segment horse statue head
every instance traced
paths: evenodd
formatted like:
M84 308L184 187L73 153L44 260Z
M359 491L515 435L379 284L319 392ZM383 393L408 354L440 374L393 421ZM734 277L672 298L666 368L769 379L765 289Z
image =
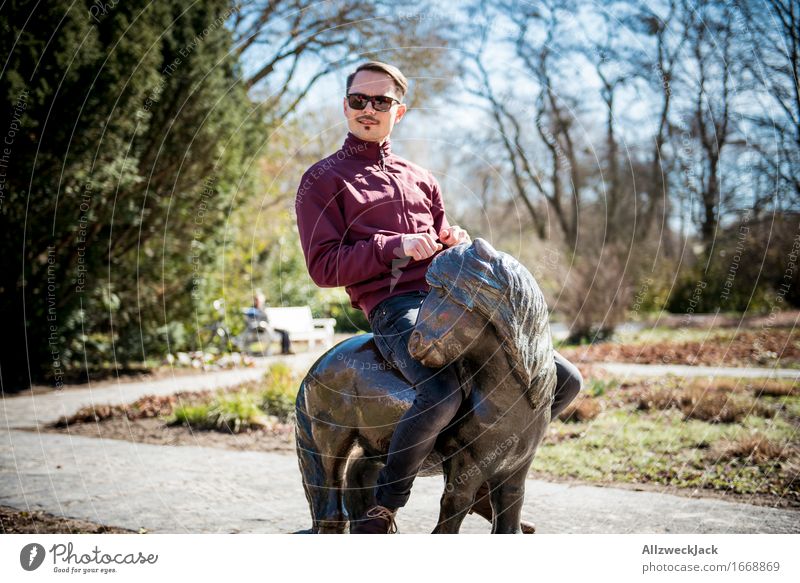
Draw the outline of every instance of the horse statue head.
M419 475L445 474L445 488L435 532L458 532L461 521L474 507L476 494L481 487L491 490L491 509L487 518L492 521L492 532L518 532L525 480L535 452L547 427L557 377L544 295L529 271L510 255L496 250L486 241L477 237L471 244L463 243L444 250L430 263L426 278L432 290L423 301L408 347L412 356L427 366L441 367L455 362L461 380L471 387L455 422L442 432ZM400 372L386 362L369 334L361 334L339 343L315 361L302 383L296 401L296 443L303 484L312 514L312 532L344 532L349 521L359 520L374 502L373 490L379 469L385 461L393 427L413 402L414 390ZM502 455L488 455L501 449Z
M512 256L496 250L483 239L477 238L471 245L459 244L438 255L430 265L426 278L432 289L422 306L409 345L411 354L427 366L440 367L467 355L472 356L490 327L500 340L513 372L526 389L526 397L533 408L551 402L555 383L555 370L547 359L552 356L552 340L549 330L548 309L543 295L533 275Z

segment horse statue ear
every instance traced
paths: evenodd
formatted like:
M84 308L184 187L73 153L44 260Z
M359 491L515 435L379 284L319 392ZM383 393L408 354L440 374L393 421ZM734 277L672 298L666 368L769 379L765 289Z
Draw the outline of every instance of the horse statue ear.
M497 251L485 240L481 238L476 238L472 243L477 255L487 260L491 260L497 256Z

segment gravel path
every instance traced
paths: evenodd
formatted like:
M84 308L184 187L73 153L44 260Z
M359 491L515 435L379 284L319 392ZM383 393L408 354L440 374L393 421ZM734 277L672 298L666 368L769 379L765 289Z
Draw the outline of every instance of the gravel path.
M295 456L281 454L231 451L200 447L167 447L121 441L23 431L0 432L0 503L20 509L30 508L119 527L169 533L214 533L218 532L287 533L310 527L310 519ZM540 533L800 533L800 512L705 499L691 499L672 495L588 486L573 486L528 479L524 516L534 521ZM398 528L403 532L429 533L435 525L443 483L441 477L417 478L409 505L398 513ZM482 533L490 531L488 523L472 515L465 521L462 532Z

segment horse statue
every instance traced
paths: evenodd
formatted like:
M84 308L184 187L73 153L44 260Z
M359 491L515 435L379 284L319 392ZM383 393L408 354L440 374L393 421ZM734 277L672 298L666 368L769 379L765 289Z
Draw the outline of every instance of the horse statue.
M470 244L462 243L446 249L433 259L425 277L431 288L420 309L408 346L412 356L427 366L440 367L454 362L461 384L468 383L469 392L452 422L440 435L418 475L444 475L445 484L435 533L457 533L465 516L474 511L492 521L492 533L520 533L526 475L549 422L556 381L556 370L546 302L532 274L513 257L497 250L480 237ZM373 491L379 470L385 462L394 426L414 401L414 388L381 354L369 332L346 340L331 348L314 363L301 384L296 401L296 446L305 494L310 507L313 533L345 533L349 521L361 519L375 502ZM476 493L490 491L483 511L478 511Z

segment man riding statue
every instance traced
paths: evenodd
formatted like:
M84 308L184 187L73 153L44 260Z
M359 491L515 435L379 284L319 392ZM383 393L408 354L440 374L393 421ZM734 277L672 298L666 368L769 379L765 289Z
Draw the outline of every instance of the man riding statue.
M396 532L395 514L408 501L415 476L441 472L446 477L441 512L435 532L457 532L465 514L474 512L492 521L492 532L532 532L533 528L520 520L524 482L534 453L548 424L579 392L583 381L577 369L553 349L544 297L529 272L511 256L494 249L483 238L472 241L465 229L448 223L439 184L431 172L393 153L389 136L408 110L403 101L409 83L393 65L373 61L362 64L347 77L343 108L349 131L340 150L311 166L302 177L295 204L300 239L311 279L320 287L344 286L353 306L366 314L372 333L350 338L328 351L312 366L297 396L297 453L316 532L378 533Z

